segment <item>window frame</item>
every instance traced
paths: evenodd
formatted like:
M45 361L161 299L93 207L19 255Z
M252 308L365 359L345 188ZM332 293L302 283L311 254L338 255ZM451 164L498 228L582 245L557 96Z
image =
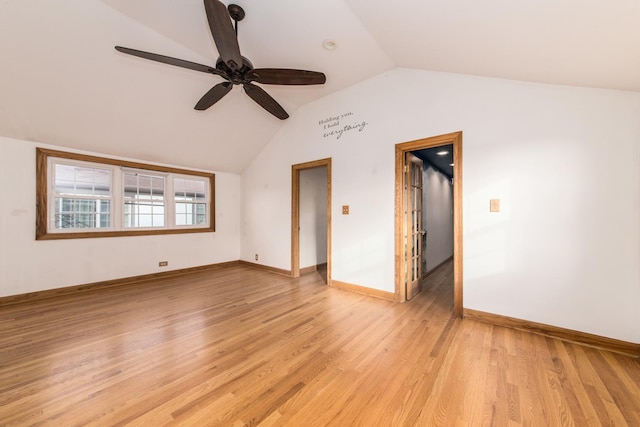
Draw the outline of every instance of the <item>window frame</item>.
M109 158L98 156L67 152L38 147L36 147L36 240L48 240L111 237L198 233L215 232L215 174L211 173ZM121 177L112 180L112 210L111 227L105 231L93 229L89 231L69 231L49 230L50 225L49 216L50 210L55 208L49 204L52 199L50 193L52 174L49 170L49 162L50 158L95 164L95 167L106 166L113 168L119 168L121 174L125 170L139 170L151 173L169 175L172 181L175 176L205 178L209 185L209 198L206 212L208 224L203 225L179 226L175 224L175 218L170 218L169 214L175 216L174 209L175 202L173 194L165 198L165 206L166 226L161 228L124 228L120 220L116 221L116 216L122 214L123 206L117 206L124 203L123 195L119 196L115 193L124 193L124 187ZM173 191L171 182L164 191ZM121 228L116 228L119 223Z
M196 222L193 224L178 224L178 215L183 213L178 211L178 204L183 204L188 205L189 200L187 200L176 198L176 180L180 179L183 180L194 180L192 176L181 174L175 174L171 182L169 190L173 198L170 213L173 219L175 228L187 228L197 226L197 207L196 207L195 218ZM197 193L193 193L196 200L191 200L190 205L199 205L207 202L207 198L206 196L207 190L205 187L204 194L204 201L197 200Z

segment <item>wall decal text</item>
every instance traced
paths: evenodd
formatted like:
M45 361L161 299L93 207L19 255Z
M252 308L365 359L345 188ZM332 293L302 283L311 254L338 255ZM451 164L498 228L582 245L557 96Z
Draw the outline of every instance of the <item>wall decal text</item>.
M356 130L361 133L368 124L366 121L360 121L354 120L353 113L348 111L347 113L331 116L321 120L317 123L323 128L323 138L334 137L339 140L345 133Z

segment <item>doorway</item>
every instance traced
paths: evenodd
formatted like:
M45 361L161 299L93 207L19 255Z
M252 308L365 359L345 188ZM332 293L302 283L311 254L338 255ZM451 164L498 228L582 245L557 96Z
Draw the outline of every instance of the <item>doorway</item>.
M422 204L417 202L416 190L411 190L419 184L421 192L422 180L418 181L417 172L411 170L417 168L412 152L425 149L449 145L453 146L453 236L454 302L453 313L458 317L462 316L463 306L462 293L463 289L462 276L462 132L448 134L404 143L396 145L395 161L396 165L395 190L395 299L403 303L409 300L418 289L415 281L416 277L421 278L423 268L417 260L422 260L422 252L425 239L422 227L416 217L418 209L422 210ZM416 258L416 254L420 254L420 258Z
M329 286L331 282L331 158L293 165L292 168L292 227L291 232L292 240L291 271L293 278L310 271L318 271Z
M421 206L422 216L422 231L423 237L421 251L422 258L421 271L423 279L453 258L453 171L454 165L452 145L445 145L409 152L421 160L424 166L422 172L423 194Z

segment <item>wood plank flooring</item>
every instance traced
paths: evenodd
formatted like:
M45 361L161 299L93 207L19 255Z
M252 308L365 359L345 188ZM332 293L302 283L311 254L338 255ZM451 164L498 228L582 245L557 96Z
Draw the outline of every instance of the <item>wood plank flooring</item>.
M638 360L518 331L452 317L452 271L450 263L431 276L422 293L404 305L326 287L317 271L296 280L245 266L233 266L176 277L19 304L0 308L0 426L207 426L615 426L640 426L640 364Z

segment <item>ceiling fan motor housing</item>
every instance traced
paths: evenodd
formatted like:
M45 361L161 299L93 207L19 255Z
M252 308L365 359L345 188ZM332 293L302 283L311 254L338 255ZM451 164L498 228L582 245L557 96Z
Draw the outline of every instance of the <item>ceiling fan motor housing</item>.
M225 73L226 73L230 81L234 84L241 84L246 81L244 75L249 71L254 69L253 65L250 60L243 56L242 57L242 65L239 69L235 70L231 70L221 57L218 58L216 62L216 69Z

